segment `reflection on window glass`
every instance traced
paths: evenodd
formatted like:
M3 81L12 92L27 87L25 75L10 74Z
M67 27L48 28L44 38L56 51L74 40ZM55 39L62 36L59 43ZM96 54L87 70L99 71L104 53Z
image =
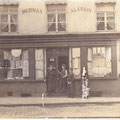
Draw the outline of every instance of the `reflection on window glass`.
M71 58L72 62L71 67L73 68L73 72L75 76L75 78L80 78L80 71L81 73L80 69L81 65L80 64L80 48L72 48L72 52L71 50L72 54L71 53L72 60Z
M43 51L44 53L43 49L36 49L35 52L35 62L36 76L36 80L43 80L44 78L44 55Z
M4 58L3 63L4 71L4 75L5 79L21 79L28 78L29 76L29 63L28 50L22 50L20 49L21 52L20 53L18 56L14 56L19 53L17 52L13 54L12 51L13 50L16 51L15 50L17 49L13 49L12 50L6 50L4 52Z
M94 47L92 48L88 48L88 70L89 76L94 77L110 77L111 75L111 71L112 73L111 68L111 47Z

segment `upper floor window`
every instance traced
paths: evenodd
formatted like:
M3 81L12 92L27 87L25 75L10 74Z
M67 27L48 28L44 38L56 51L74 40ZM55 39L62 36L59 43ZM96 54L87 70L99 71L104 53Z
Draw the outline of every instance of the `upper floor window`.
M115 30L115 4L109 4L105 3L107 4L96 4L96 8L97 12L96 10L97 22L97 30L106 31Z
M64 4L60 4L62 5L47 5L47 12L48 26L48 31L51 32L49 31L54 32L66 31L66 5Z
M16 32L18 31L18 5L1 5L0 8L0 32L13 32L11 33Z

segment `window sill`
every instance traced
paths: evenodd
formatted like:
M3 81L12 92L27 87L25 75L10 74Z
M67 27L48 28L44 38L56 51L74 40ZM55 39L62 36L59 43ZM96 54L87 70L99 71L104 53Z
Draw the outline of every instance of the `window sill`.
M19 32L0 32L0 35L15 35L19 34Z
M44 80L35 80L31 79L33 80L29 79L21 79L23 80L19 79L11 79L7 80L0 80L0 83L3 83L12 82L10 83L14 82L12 83L17 82L47 82Z
M104 33L104 32L108 33L117 32L117 30L96 30L97 33Z
M67 32L65 31L61 31L57 32L53 31L50 31L46 33L48 34L52 34L50 35L59 34L67 34Z
M90 80L117 80L119 78L115 77L89 77Z

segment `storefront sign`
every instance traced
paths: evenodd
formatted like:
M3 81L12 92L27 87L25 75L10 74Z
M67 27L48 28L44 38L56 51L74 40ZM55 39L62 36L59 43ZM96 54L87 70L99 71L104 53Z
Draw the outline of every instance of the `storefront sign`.
M22 12L23 14L28 13L33 13L31 12L36 13L41 13L42 15L42 10L38 8L25 8L27 9L23 9Z
M72 13L81 11L82 12L86 12L91 13L91 9L90 8L82 7L78 7L71 9L71 11Z

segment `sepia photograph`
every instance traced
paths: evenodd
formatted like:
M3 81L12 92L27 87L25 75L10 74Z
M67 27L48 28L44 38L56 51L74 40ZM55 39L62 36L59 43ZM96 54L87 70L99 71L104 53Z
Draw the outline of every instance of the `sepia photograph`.
M120 0L0 0L0 119L4 118L15 119L15 118L24 119L28 118L31 119L60 119L105 118L120 118Z

